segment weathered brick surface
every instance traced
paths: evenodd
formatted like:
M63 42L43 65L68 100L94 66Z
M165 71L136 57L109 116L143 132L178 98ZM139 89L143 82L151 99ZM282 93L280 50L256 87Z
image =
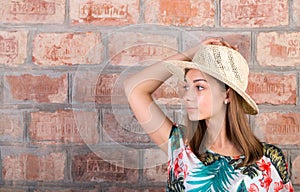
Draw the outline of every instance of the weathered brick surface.
M116 192L114 191L123 192L137 192L141 191L138 189L134 189L127 187L114 187L116 186L105 189L105 191L110 192Z
M85 1L79 0L71 0L70 3L70 17L72 24L82 24L105 25L114 25L118 26L121 25L136 24L139 19L139 13L140 9L139 0L96 0L92 1L84 0Z
M300 26L300 0L294 0L293 3L293 17L294 21L297 26Z
M100 104L127 104L128 102L124 92L123 83L126 78L133 74L101 74L101 70L97 71L77 72L74 76L74 88L72 96L74 102L78 103L90 102ZM176 78L171 78L163 84L153 95L159 104L171 104L176 105L180 104L180 91L181 91L178 87L178 83Z
M300 32L281 32L283 33L275 32L260 32L257 37L257 59L260 64L264 66L298 66L300 62Z
M251 48L251 33L247 32L241 32L237 33L229 32L221 32L213 31L209 32L199 31L184 31L182 34L182 42L183 50L185 50L189 48L197 45L210 37L218 38L222 38L225 41L238 48L238 50L250 64Z
M12 112L4 111L0 111L0 142L5 142L9 141L16 142L22 142L23 138L24 124L23 113L14 111Z
M18 24L29 23L63 23L65 16L65 0L0 0L0 12L2 16L0 18L0 22L5 23L14 23Z
M210 26L210 27L214 26L214 17L215 11L214 2L210 0L197 1L193 0L182 0L184 1L176 0L145 0L145 22L151 24L155 23L156 24L167 25L167 26L171 25L180 26L192 26L196 27L205 26Z
M59 152L55 153L51 153L42 155L37 155L33 153L25 153L14 155L16 154L6 154L2 156L2 176L4 180L11 180L15 181L19 180L38 181L42 180L43 181L59 181L64 179L64 172L66 160L66 154Z
M159 188L149 188L141 190L143 192L162 192L166 191L166 187L161 187Z
M102 148L101 151L96 151L91 152L83 154L75 154L72 158L72 177L74 181L79 182L109 182L111 181L115 183L136 183L138 179L138 154L136 150L132 149L127 149L119 147L117 148ZM97 150L99 150L101 147L97 147Z
M291 178L294 185L299 185L300 183L300 157L299 153L295 154L294 155L294 159L292 161L292 178Z
M151 188L147 187L148 188L138 187L140 188L136 187L131 187L133 188L125 187L109 187L111 188L104 189L104 191L109 192L117 192L115 191L122 192L164 192L166 191L166 187L161 187L159 188L160 187L153 188L155 187Z
M249 85L247 91L259 105L260 114L249 119L254 132L263 141L281 146L291 169L295 191L300 190L299 167L299 124L299 94L300 34L298 28L300 24L300 0L264 0L92 0L0 0L0 108L0 191L52 192L106 191L153 192L164 191L167 178L166 158L145 133L134 117L124 93L123 82L129 77L148 65L194 46L210 37L220 37L231 44L238 47L239 51L248 61L250 68ZM184 123L184 106L181 98L183 93L181 84L173 77L152 94L155 101L173 122L179 124Z
M44 189L46 190L40 189L35 189L37 190L33 190L33 192L99 192L99 190L95 189L87 190L89 189Z
M4 64L10 66L16 66L24 63L27 56L27 38L28 32L23 30L19 30L21 31L0 31L0 64Z
M277 104L296 104L296 100L297 96L296 94L297 84L297 79L295 74L282 74L262 73L250 73L249 78L249 83L247 88L247 92L252 96L256 103L261 104L266 103L279 105Z
M77 72L74 78L74 82L75 82L74 86L73 95L74 102L91 102L99 104L108 104L112 103L117 104L127 103L127 99L125 95L122 82L119 81L120 75L118 74L101 74L101 71L90 71L86 72Z
M156 60L160 60L168 57L177 53L178 48L176 36L174 35L160 35L140 33L128 32L123 32L121 33L116 33L111 35L109 39L109 54L110 62L114 65L118 65L131 66L136 65L139 63Z
M100 40L100 34L91 32L79 32L77 33L39 33L34 37L32 59L34 63L43 66L71 65L76 64L96 64L101 62L102 54L102 44Z
M102 111L103 131L103 140L106 142L131 143L149 143L151 140L134 117L132 113L128 113L128 111L123 109L123 110L118 108L113 110L108 109Z
M143 170L144 177L148 180L146 181L157 182L166 182L167 178L167 156L162 150L158 149L146 149L144 155L144 166Z
M6 82L5 99L7 103L11 103L16 100L25 101L31 101L53 103L66 103L68 94L68 82L66 74L58 75L57 74L47 75L46 74L42 75L23 74L21 75L7 75L5 78Z
M0 192L27 192L27 190L25 189L23 190L19 189L21 190L14 188L8 188L2 187L4 188L0 188Z
M157 104L163 104L180 105L181 103L181 99L183 95L183 91L182 87L183 87L182 83L179 82L177 78L173 77L171 77L171 78L164 82L153 94L154 99Z
M275 2L271 0L259 1L261 0L221 0L221 25L224 27L268 27L277 26L288 25L289 15L288 8L289 10L288 0L279 0Z
M65 144L69 143L90 144L94 144L98 142L99 136L97 128L98 120L96 112L79 111L65 110L60 110L55 112L37 112L31 113L31 120L29 130L29 134L30 138L33 143L54 144L64 143Z
M274 112L272 113L262 113L257 116L255 120L255 125L254 130L256 135L263 140L269 143L275 144L286 145L300 145L299 137L300 135L300 114L298 113L282 113Z

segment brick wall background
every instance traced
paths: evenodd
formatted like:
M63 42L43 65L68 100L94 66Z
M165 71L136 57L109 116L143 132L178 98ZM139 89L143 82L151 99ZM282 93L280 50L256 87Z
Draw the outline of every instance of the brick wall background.
M57 191L61 192L80 191L88 192L103 191L164 191L166 179L166 157L150 140L137 123L129 109L121 86L124 79L147 65L190 47L208 37L220 36L238 47L249 63L251 72L249 79L248 92L259 105L260 115L250 117L251 126L257 135L263 140L280 146L284 151L291 170L292 180L296 190L300 191L300 103L299 99L300 39L300 0L200 0L34 0L0 0L0 132L1 158L0 191L29 192L46 192ZM180 121L181 106L178 100L175 80L171 79L155 93L155 97L169 116L176 122Z

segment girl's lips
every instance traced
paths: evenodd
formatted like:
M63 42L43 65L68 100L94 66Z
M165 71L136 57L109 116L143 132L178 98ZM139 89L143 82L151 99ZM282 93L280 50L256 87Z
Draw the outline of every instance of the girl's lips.
M186 110L189 111L198 110L198 108L187 107Z

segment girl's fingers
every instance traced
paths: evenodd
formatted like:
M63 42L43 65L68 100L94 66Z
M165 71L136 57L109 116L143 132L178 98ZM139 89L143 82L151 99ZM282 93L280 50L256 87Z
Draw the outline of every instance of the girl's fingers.
M233 49L236 50L238 50L238 48L229 44L229 43L225 41L221 41L222 45Z
M220 44L222 40L217 38L210 38L205 40L201 43L204 45L215 44L217 45L218 44L222 45Z
M237 51L238 51L238 48L229 44L229 43L225 41L224 42L222 38L211 38L204 40L202 43L202 45L216 45L225 46L233 49Z

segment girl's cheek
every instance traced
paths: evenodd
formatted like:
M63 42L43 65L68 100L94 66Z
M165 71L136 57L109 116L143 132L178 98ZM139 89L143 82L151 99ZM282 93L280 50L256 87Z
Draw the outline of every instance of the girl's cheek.
M211 101L211 98L209 98L202 96L198 96L197 98L198 106L202 107L206 107L210 105Z

